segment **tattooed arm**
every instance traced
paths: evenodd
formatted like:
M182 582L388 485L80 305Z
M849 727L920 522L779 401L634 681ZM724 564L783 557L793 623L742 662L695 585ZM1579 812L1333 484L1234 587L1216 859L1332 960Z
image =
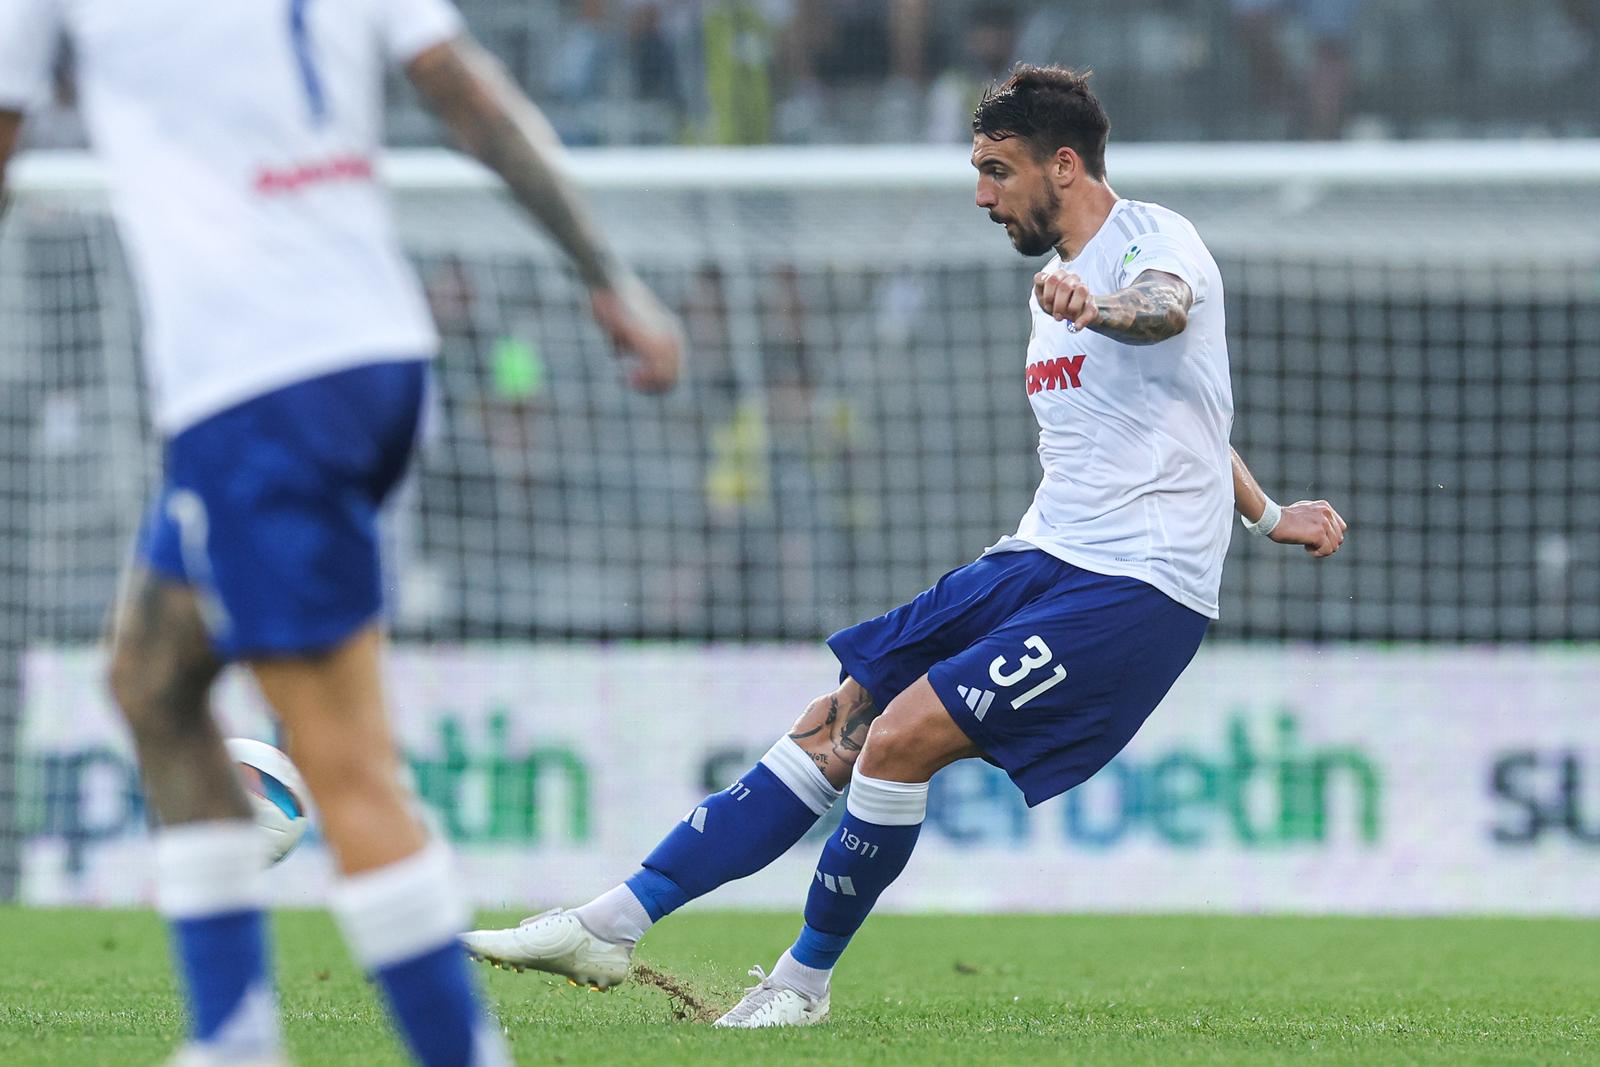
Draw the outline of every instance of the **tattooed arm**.
M512 82L497 61L470 37L462 36L422 51L405 70L431 109L445 122L463 148L502 178L517 201L539 221L571 258L591 293L595 319L616 345L637 358L631 382L645 392L669 389L677 378L682 342L678 322L613 254L594 229L574 190L555 164L561 144L543 114Z
M1096 316L1087 327L1120 342L1139 345L1155 343L1176 336L1186 328L1189 310L1194 302L1193 294L1187 282L1173 274L1152 270L1141 273L1129 287L1104 297L1095 298Z
M1129 287L1104 296L1093 296L1077 275L1059 272L1040 272L1035 278L1035 294L1042 310L1059 320L1071 322L1081 329L1090 329L1123 343L1137 345L1153 344L1175 336L1185 329L1194 298L1191 288L1181 277L1161 271L1149 270L1140 274Z

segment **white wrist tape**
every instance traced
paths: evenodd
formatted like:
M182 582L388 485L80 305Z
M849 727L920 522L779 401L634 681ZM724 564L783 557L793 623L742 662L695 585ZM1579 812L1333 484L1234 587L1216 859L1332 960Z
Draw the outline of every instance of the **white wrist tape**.
M1241 523L1250 533L1263 537L1269 536L1276 527L1282 518L1283 510L1281 506L1270 498L1266 497L1264 511L1257 521L1252 523L1241 514L1240 519Z

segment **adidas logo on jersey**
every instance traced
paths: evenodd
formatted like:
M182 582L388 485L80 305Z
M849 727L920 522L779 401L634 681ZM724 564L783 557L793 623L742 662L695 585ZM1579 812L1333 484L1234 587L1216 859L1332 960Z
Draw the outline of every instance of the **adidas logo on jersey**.
M994 700L995 692L958 685L958 693L973 713L977 720L982 721Z

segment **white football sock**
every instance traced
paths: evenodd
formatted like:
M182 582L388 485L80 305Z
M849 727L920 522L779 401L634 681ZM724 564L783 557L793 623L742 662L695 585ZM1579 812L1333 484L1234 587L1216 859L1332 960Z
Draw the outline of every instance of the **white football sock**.
M451 943L466 926L469 913L456 892L450 850L436 839L420 851L384 867L341 878L334 885L329 896L329 906L357 963L369 973Z
M589 932L602 940L633 946L653 924L643 905L626 885L619 885L572 912Z
M834 787L806 752L791 737L783 736L759 760L787 788L818 816L825 815L843 792Z
M156 899L159 912L167 919L199 918L236 911L263 909L265 903L268 850L264 834L251 820L223 820L161 826L154 833Z
M792 989L814 1001L818 1000L828 992L831 970L810 967L798 962L787 949L777 962L770 976L775 985Z

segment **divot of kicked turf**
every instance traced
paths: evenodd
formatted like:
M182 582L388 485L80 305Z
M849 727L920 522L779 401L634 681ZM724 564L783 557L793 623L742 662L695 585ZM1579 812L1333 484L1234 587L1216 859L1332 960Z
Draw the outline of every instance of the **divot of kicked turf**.
M722 1014L720 1010L707 1003L695 989L682 979L643 963L634 963L630 976L639 981L657 988L666 993L671 1001L674 1014L679 1020L710 1024L716 1021Z

